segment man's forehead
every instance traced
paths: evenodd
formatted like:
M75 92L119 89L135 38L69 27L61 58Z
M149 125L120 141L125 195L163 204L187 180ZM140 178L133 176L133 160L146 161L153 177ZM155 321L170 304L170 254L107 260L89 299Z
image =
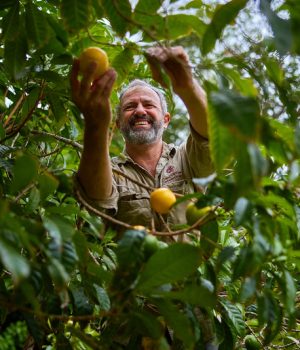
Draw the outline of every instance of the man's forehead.
M126 91L122 97L122 103L126 102L130 100L141 99L150 100L154 100L160 103L160 99L158 95L154 90L149 87L145 86L135 86L131 88L130 88Z

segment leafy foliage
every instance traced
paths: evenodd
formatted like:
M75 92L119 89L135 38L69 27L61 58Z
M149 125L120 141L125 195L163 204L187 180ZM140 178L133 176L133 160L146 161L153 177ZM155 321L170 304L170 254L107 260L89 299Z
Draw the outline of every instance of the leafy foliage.
M261 0L254 14L254 1L234 0L215 5L200 1L170 1L168 9L165 2L139 0L133 8L131 1L80 0L1 0L0 5L1 35L0 92L0 295L1 349L28 347L55 349L135 349L152 346L159 349L180 348L201 350L209 340L226 350L243 348L247 335L253 334L262 348L299 348L299 322L300 216L299 202L300 164L299 88L300 20L299 0L268 1ZM73 58L88 46L100 46L106 50L111 64L118 72L118 80L112 96L113 108L118 102L117 89L134 77L151 79L144 53L146 48L155 44L183 45L189 53L195 77L200 80L208 95L210 144L216 174L206 179L194 179L208 188L205 194L195 193L199 207L211 206L215 208L214 215L201 228L201 238L193 237L189 243L173 243L150 252L146 246L148 232L129 228L119 240L119 230L106 232L101 217L85 209L75 198L73 191L73 177L79 162L83 132L83 119L70 97L68 77ZM181 106L172 100L172 91L166 91L173 114L173 126L166 135L167 141L178 142L178 136L185 137L186 123ZM263 38L259 28L246 34L251 17L262 16L269 25L269 35ZM113 122L111 126L111 155L120 154L122 142Z

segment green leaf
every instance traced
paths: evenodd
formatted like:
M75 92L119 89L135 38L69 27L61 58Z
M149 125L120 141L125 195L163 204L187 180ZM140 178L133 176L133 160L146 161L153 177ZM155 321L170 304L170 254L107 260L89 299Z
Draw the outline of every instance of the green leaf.
M70 223L68 219L61 216L59 215L51 214L44 217L43 220L44 227L47 229L51 237L59 242L59 244L62 244L62 240L66 240L70 239L73 235L75 230L74 229L73 225Z
M162 326L156 315L154 315L148 312L140 311L139 309L139 312L132 315L133 321L133 325L135 325L137 329L139 329L141 333L142 334L150 337L156 339L160 338L162 335Z
M291 22L290 20L283 19L278 16L271 8L269 0L260 0L260 8L267 18L272 29L274 36L274 41L278 51L282 54L285 54L291 50L292 43Z
M293 315L295 311L295 305L297 297L297 291L294 280L289 271L285 270L283 272L282 280L280 284L282 287L284 295L284 298L283 302L284 302L285 309L289 315Z
M228 128L225 127L219 120L214 112L213 107L212 109L210 105L209 112L209 117L208 121L209 127L209 140L211 156L216 170L220 174L224 168L226 168L232 159L234 154L234 145L232 135Z
M261 150L258 147L258 146L252 143L248 143L247 149L249 156L251 167L251 171L253 179L255 185L259 185L260 182L263 176L266 176L268 171L268 163L266 159L262 154Z
M96 293L96 295L100 308L105 311L109 311L111 307L111 305L109 297L105 289L95 284L93 286Z
M1 0L0 5L0 10L4 10L3 9L11 7L18 4L19 2L19 0Z
M250 201L246 198L242 197L240 197L235 204L234 211L234 218L237 225L241 225L242 224L248 219L251 217L251 210L252 206Z
M182 301L193 305L202 307L207 308L211 308L215 306L216 301L216 297L214 287L210 281L202 278L200 281L199 285L187 285L181 290L161 293L161 297L168 298Z
M4 64L6 68L9 73L14 79L18 79L22 76L26 61L27 45L27 39L24 35L24 33L20 33L14 40L7 39L5 42L4 55Z
M213 243L217 243L219 235L219 231L218 224L216 220L213 220L201 226L201 230L200 245L203 256L207 259L212 255L216 247L217 246Z
M159 300L157 299L154 301L167 323L174 331L175 336L179 339L182 340L186 348L188 349L194 344L195 340L195 336L192 329L192 325L188 317L185 313L178 310L177 307L170 302L166 300Z
M5 240L0 236L0 258L3 265L8 271L12 273L12 276L15 282L17 283L24 278L28 277L30 272L30 267L28 261L21 255L19 251L17 251L13 245Z
M201 256L199 248L186 244L175 243L166 248L158 251L153 255L151 257L146 264L138 282L137 289L145 292L150 292L157 287L161 285L178 281L183 279L192 273L195 272L201 260Z
M77 32L81 29L88 27L88 22L90 10L90 1L88 0L84 1L80 0L62 0L61 5L61 15L66 28L71 32Z
M28 1L25 7L26 13L25 11L26 29L27 29L26 34L29 42L35 43L36 48L43 46L48 41L50 34L50 29L47 21L42 11L39 10L38 7L33 4L32 1Z
M2 40L5 39L12 40L18 36L19 35L20 27L20 16L19 12L20 8L19 3L18 1L9 11L3 18L2 23Z
M11 188L13 192L17 192L23 189L27 186L35 181L37 177L38 173L38 164L35 158L29 155L25 154L17 158L13 167L13 176L14 174L13 180L11 186Z
M162 34L170 40L174 40L183 36L187 36L194 32L200 37L202 37L204 31L205 25L197 16L185 14L180 14L176 15L170 15L165 18L166 28L162 32L157 34Z
M122 37L123 37L128 29L129 24L132 17L132 11L130 3L128 0L116 1L106 0L102 0L102 4L104 8L106 14L110 22L113 29Z
M59 290L67 288L68 282L69 284L70 277L64 267L59 260L55 259L52 258L49 263L47 267L48 270L54 284L57 289Z
M49 172L45 172L38 177L38 181L41 198L41 200L44 200L51 194L56 190L59 184L58 180L50 173Z
M224 5L218 6L214 14L211 22L208 26L203 36L202 49L203 54L206 54L212 50L216 42L220 37L223 30L227 25L232 23L238 14L241 9L244 8L248 0L232 0Z
M135 14L139 14L139 13L143 15L147 15L151 16L151 14L155 14L162 4L161 0L153 0L149 2L149 0L139 0L134 10Z
M248 96L243 96L233 91L224 89L222 92L212 92L210 95L210 101L216 116L222 124L230 129L232 133L236 134L242 138L246 138L248 140L255 140L258 134L259 111L259 107L256 99Z
M93 310L93 307L83 288L80 286L71 286L71 290L74 302L74 314L77 315L87 315L92 314Z
M226 319L234 337L243 335L245 331L245 323L241 310L235 305L231 303L227 300L227 299L223 298L220 300L220 304L221 304L223 309L222 312L224 315Z
M279 332L281 327L282 319L282 311L278 302L274 297L272 292L270 290L266 290L263 295L259 296L257 303L258 307L258 317L259 323L261 327L265 327L264 332L264 345L269 344L276 336Z
M114 59L112 62L112 65L116 70L118 74L118 78L119 84L125 79L127 78L129 73L132 68L134 62L133 59L133 50L129 48L126 48L120 52Z

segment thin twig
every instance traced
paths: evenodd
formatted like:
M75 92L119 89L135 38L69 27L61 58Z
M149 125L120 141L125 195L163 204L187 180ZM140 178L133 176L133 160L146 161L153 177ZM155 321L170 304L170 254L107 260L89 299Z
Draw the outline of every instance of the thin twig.
M10 120L23 101L25 99L26 95L25 93L22 93L20 97L12 109L6 120L4 124L4 126L5 128L8 124Z
M14 130L7 135L7 136L0 140L0 144L1 143L14 136L18 133L31 117L33 114L41 99L42 98L45 85L46 84L42 83L41 89L38 97L34 105L28 113L27 115Z
M40 135L52 137L55 139L60 141L64 143L72 146L81 150L83 150L83 146L79 143L77 142L55 134L43 131L33 130L32 129L31 133L36 135Z

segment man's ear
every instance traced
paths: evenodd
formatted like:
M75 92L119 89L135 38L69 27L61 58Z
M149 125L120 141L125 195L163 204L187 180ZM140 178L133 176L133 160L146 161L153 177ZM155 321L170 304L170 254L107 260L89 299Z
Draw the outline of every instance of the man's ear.
M164 127L167 128L170 122L171 118L170 113L167 112L164 116Z

